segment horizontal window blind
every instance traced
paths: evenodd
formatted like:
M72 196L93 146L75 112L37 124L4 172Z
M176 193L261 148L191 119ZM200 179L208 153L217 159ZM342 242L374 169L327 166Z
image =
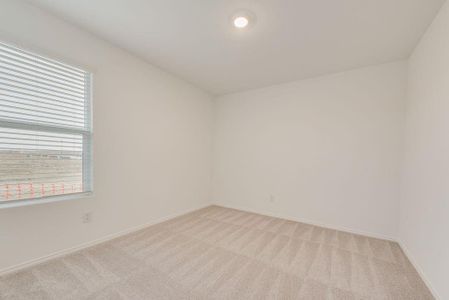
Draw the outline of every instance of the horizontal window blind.
M78 128L85 128L86 124L85 120L86 98L86 81L87 72L45 59L5 45L0 44L0 119L27 123L63 126Z
M90 74L80 69L0 43L0 203L21 200L38 199L44 197L91 191L91 148Z

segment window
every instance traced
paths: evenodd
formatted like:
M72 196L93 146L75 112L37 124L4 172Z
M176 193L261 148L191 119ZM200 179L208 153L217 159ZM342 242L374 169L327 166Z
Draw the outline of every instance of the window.
M91 150L92 129L91 122L91 74L78 68L40 56L0 43L0 207L12 204L20 204L66 198L62 195L87 193L92 191Z

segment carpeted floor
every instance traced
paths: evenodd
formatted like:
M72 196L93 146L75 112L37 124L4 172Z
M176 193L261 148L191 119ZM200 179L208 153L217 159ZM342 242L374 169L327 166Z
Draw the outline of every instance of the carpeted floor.
M216 206L212 206L85 250L0 278L0 299L234 299L416 299L434 299L397 244L390 242L304 224Z

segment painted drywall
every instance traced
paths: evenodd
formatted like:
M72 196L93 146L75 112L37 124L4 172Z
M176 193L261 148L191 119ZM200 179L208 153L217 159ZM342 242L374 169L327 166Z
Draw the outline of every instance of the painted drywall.
M0 270L65 249L73 247L186 210L206 205L210 197L211 126L212 106L209 95L185 82L170 75L123 51L59 19L21 1L0 0L0 40L87 68L94 73L93 121L94 129L94 197L55 203L16 208L0 209ZM92 211L92 223L82 224L81 215Z
M396 62L308 80L295 82L221 97L216 100L216 112L214 144L213 199L218 204L286 217L292 219L390 238L397 237L397 222L399 199L400 162L402 153L406 67L406 62Z
M426 33L410 58L409 65L406 113L406 132L403 191L400 206L400 241L433 290L442 299L449 299L449 285L447 284L449 276L449 3L446 3Z

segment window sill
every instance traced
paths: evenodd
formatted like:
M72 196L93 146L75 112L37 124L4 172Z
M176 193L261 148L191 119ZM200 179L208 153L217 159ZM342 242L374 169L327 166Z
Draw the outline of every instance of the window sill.
M83 193L78 193L62 195L43 197L44 198L26 199L22 200L4 201L0 201L0 209L18 207L33 205L48 203L64 201L80 199L90 197L93 195L93 192L81 192Z

